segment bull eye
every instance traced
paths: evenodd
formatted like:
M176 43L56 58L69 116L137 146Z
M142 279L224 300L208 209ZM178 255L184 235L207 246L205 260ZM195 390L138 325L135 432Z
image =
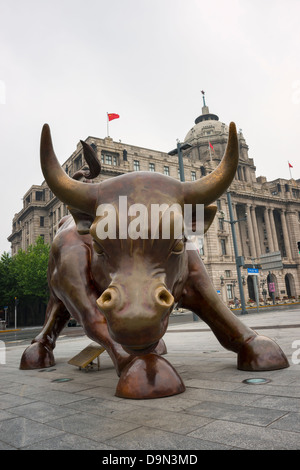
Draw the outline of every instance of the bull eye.
M172 253L179 254L183 252L184 248L184 241L185 240L181 239L177 241L173 247L172 252Z
M103 248L97 241L93 240L93 249L94 249L96 253L100 255L104 253L104 249Z

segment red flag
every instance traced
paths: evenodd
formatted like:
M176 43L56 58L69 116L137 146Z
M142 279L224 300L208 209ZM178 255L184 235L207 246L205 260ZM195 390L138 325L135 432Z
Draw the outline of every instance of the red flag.
M108 113L108 120L110 121L116 119L120 117L118 114L112 113Z
M293 166L288 162L290 168L293 168Z
M209 142L209 145L212 150L214 149L212 144Z

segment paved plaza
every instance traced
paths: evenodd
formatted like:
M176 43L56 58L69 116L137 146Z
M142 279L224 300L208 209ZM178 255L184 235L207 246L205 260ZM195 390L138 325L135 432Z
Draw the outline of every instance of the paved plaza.
M236 354L224 349L203 321L191 321L184 323L171 323L164 338L169 352L165 357L175 368L185 383L186 389L184 393L166 398L143 400L127 400L113 396L119 379L106 352L102 353L100 371L96 366L87 372L67 363L70 359L92 342L88 337L59 337L55 351L56 365L48 369L25 371L19 370L19 361L26 346L16 343L6 347L6 364L0 364L0 450L52 450L63 449L116 451L135 450L187 451L208 450L291 450L300 449L300 304L295 307L254 311L239 318L257 332L272 338L280 345L290 361L290 368L278 371L253 373L236 370ZM248 385L243 381L250 378L264 378L270 381L264 384Z

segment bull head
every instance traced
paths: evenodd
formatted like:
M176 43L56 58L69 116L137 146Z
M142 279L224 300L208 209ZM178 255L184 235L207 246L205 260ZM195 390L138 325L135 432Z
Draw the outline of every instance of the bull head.
M97 210L101 204L116 205L118 196L126 196L131 203L147 201L147 204L166 202L179 205L190 204L194 207L199 203L205 206L205 230L207 230L215 215L216 207L209 205L226 191L235 175L238 162L238 142L235 124L231 123L229 127L229 138L225 154L219 165L212 173L194 182L182 182L161 174L145 172L134 172L123 175L95 184L87 184L70 178L61 167L54 153L49 126L45 124L42 131L41 142L41 166L47 184L60 201L68 205L76 222L79 233L83 234L90 233L92 240L91 272L99 297L97 303L101 313L105 316L111 336L129 352L142 353L153 349L166 330L169 316L175 302L180 300L188 273L184 238L175 239L171 235L169 240L156 240L146 243L142 240L124 240L119 236L114 240L101 241L97 235L97 226L101 218ZM84 152L93 152L92 148L82 141Z

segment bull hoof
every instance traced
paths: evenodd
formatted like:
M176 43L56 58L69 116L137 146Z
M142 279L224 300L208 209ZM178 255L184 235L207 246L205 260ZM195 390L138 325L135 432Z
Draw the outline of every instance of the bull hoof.
M178 394L185 391L185 387L180 377L170 363L160 356L152 353L141 356L135 357L130 364L126 366L122 373L117 386L115 395L122 398L137 399L159 398Z
M289 365L288 360L283 352L276 342L267 337L258 334L257 336L253 337L243 345L238 354L238 363L237 368L246 371L262 371L282 369L290 366Z
M40 342L35 342L28 346L25 350L21 358L20 365L20 370L27 370L43 368L52 367L55 363L54 356L52 350L48 348Z

